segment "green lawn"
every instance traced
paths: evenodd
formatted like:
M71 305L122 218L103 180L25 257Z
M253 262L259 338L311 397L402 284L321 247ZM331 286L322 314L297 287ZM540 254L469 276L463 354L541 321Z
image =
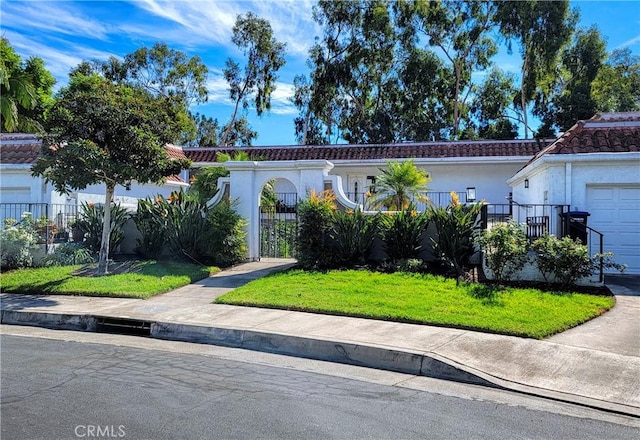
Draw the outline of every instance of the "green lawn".
M214 267L205 267L173 262L135 261L136 262L114 263L109 268L114 273L104 276L94 276L95 266L72 266L20 269L0 274L0 291L7 293L44 294L62 294L96 296L147 298L188 284L204 278L220 270Z
M398 273L390 274L362 271L331 271L327 273L308 272L293 270L259 279L218 298L217 303L265 307L353 316L396 321L457 327L540 339L573 327L605 312L615 304L614 297L574 293L561 293L545 292L535 289L513 288L497 291L482 285L456 285L454 280L428 275Z

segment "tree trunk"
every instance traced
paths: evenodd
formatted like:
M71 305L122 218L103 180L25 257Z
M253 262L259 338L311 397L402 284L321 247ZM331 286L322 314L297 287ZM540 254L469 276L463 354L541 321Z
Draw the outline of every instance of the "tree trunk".
M99 261L97 271L97 275L106 275L108 272L109 242L110 236L110 209L113 198L115 187L115 185L111 183L106 183L106 187L104 211L103 227L100 250L99 253Z
M527 103L525 93L525 78L527 74L528 68L528 54L526 54L524 59L522 72L521 79L521 104L522 112L524 127L524 138L528 140L528 126L527 107Z

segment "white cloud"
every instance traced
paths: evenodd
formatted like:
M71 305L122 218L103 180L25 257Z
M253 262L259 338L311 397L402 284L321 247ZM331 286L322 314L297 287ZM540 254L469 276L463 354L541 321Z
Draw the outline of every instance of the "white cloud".
M631 46L636 45L640 43L640 35L637 36L626 41L617 46L615 49L622 49Z
M180 26L174 29L158 28L150 26L126 25L121 28L127 33L147 36L154 35L165 40L196 45L215 43L233 48L231 40L233 26L238 15L251 11L260 17L269 21L273 29L275 38L287 44L287 53L294 56L306 56L308 51L320 29L312 19L312 2L308 0L296 1L243 1L239 2L217 1L171 1L145 0L131 3L151 14L175 23Z
M61 2L50 3L42 2L3 2L2 15L2 21L10 24L12 28L17 29L23 28L32 30L39 30L69 35L79 35L104 41L108 40L109 28L102 23L78 12L71 3Z

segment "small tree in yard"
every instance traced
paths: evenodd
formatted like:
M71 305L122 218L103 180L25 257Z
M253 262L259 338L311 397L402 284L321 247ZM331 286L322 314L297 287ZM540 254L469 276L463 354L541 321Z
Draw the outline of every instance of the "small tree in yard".
M93 184L103 183L105 187L105 207L111 207L116 185L126 185L134 180L140 183L161 183L166 176L178 173L190 165L187 159L171 159L163 146L177 138L180 131L180 119L176 106L168 103L166 97L153 94L142 87L131 84L112 82L99 75L77 73L71 77L69 85L60 91L58 99L50 113L48 133L43 142L41 156L31 170L34 176L42 176L60 192L67 193L71 190L79 190ZM110 223L110 209L105 209L98 268L98 274L106 274L108 270Z

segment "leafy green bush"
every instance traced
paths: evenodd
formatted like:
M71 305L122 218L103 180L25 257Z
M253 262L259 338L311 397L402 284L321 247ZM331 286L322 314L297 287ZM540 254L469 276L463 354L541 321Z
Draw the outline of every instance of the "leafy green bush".
M46 255L42 260L40 264L43 266L62 266L83 264L87 264L95 262L95 259L89 250L78 243L65 243L56 247L53 254Z
M567 236L560 239L553 235L546 235L534 241L532 247L536 255L536 262L539 270L548 284L552 278L564 288L575 286L580 279L592 276L599 268L601 261L604 268L614 269L623 272L627 266L618 264L612 261L613 253L597 254L592 258L589 254L588 247L579 240Z
M417 259L423 248L424 235L429 223L429 214L425 212L418 213L414 204L410 203L406 209L393 213L386 213L380 214L381 218L380 223L380 231L384 249L389 260L393 263L403 260Z
M207 215L207 219L210 229L209 239L213 263L223 266L228 266L243 260L247 256L246 235L244 228L247 223L237 212L233 203L226 201L223 201L210 208Z
M91 252L95 253L99 252L102 240L102 234L104 219L104 205L84 202L81 205L81 211L75 225L84 234L84 244ZM111 229L110 231L109 244L110 253L113 253L124 238L124 225L130 219L130 215L126 209L117 204L111 206L110 219Z
M448 207L430 208L430 216L436 227L437 233L437 240L432 239L434 244L434 250L439 259L456 275L458 282L465 272L471 257L475 252L474 245L474 239L479 232L480 214L482 207L482 203L466 205L460 204L456 193L451 192L452 199Z
M496 282L501 283L505 280L510 280L512 275L523 268L527 261L528 243L524 226L519 224L514 219L506 223L500 223L489 229L484 231L476 241L483 249L487 267L493 272Z
M149 258L160 256L165 244L174 257L202 263L211 263L221 265L230 265L244 259L246 253L245 232L243 228L246 224L235 210L233 204L228 201L223 201L212 207L208 207L205 202L199 199L197 194L181 191L172 193L166 198L159 196L152 200L139 201L138 210L135 220L142 237L138 241L138 251Z
M159 208L160 205L155 203L152 198L138 200L137 212L133 217L137 228L141 235L137 240L138 245L135 251L145 258L150 259L158 259L163 250L166 239L166 216L161 215L163 211Z
M165 227L166 241L170 251L176 258L186 258L190 260L200 262L211 257L208 241L209 228L207 218L207 206L195 196L181 191L172 193L166 198L159 196L156 200L156 215L166 220ZM159 224L161 219L156 219Z
M332 256L333 264L339 267L351 267L365 264L369 258L372 247L377 234L378 216L365 215L361 210L351 211L337 211L336 209L331 217L331 225L329 228L328 233L331 240L330 246L332 250Z
M21 267L28 267L33 266L34 254L39 248L37 244L40 237L33 228L31 219L29 215L25 215L19 223L12 219L6 222L5 228L0 233L0 265L6 269L13 269Z
M335 203L335 195L332 191L328 190L318 194L314 191L311 192L308 198L299 203L298 216L299 223L297 244L298 248L297 252L298 262L303 269L325 269L331 265L332 257L329 242L330 242L329 231L332 216L334 211L337 209Z

